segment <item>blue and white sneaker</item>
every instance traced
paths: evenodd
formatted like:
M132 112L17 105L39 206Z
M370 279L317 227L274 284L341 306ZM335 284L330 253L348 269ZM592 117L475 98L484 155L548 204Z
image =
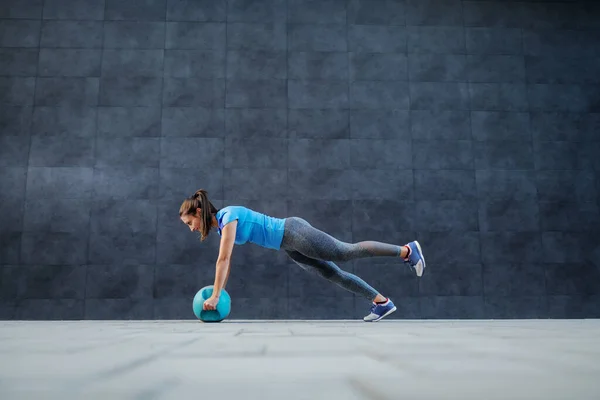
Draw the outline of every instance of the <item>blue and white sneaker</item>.
M425 259L422 253L420 245L418 241L414 241L407 244L406 245L410 250L408 257L403 260L410 265L416 272L417 277L422 277L424 270L426 266Z
M376 322L380 320L390 314L396 311L396 307L389 298L386 303L380 304L373 303L373 305L370 310L370 314L364 317L363 320L366 322Z

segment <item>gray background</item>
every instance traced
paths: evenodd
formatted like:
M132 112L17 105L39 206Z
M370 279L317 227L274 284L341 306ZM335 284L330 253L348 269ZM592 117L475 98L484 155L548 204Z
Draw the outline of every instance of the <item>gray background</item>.
M344 241L377 240L401 244L416 238L422 243L430 267L421 280L395 259L369 259L342 264L394 299L399 309L394 318L541 318L600 317L600 58L600 7L593 2L533 2L426 0L387 1L287 0L258 1L168 0L1 0L0 5L0 265L0 319L192 318L191 301L197 290L213 281L219 238L214 234L203 244L178 219L177 210L183 198L204 187L217 205L241 204L277 217L297 215ZM281 253L248 245L236 247L228 289L234 302L231 318L360 318L368 312L369 303L301 270Z

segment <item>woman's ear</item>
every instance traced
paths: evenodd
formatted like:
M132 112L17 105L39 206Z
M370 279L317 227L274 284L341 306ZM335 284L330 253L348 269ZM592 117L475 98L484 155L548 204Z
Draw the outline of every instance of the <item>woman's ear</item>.
M197 208L196 211L196 216L201 217L202 213L200 212L202 212L201 208Z

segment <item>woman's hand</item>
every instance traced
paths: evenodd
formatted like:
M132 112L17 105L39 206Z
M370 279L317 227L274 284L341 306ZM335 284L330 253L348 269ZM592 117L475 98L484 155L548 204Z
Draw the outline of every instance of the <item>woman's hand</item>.
M219 297L212 296L205 300L205 301L203 304L203 310L215 310L217 305L219 301Z

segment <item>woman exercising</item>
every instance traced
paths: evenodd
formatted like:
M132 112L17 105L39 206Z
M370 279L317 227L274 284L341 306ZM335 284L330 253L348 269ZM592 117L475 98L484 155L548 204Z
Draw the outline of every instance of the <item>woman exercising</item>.
M366 298L373 303L369 314L362 319L368 322L378 321L397 310L392 301L378 292L358 276L342 270L333 261L348 261L353 259L379 256L386 257L399 257L407 264L416 271L417 276L422 276L426 264L418 241L414 241L402 246L372 241L363 241L356 243L345 243L312 226L306 221L298 217L279 218L271 217L242 206L228 206L217 210L208 199L207 192L201 188L191 197L184 200L179 211L180 218L191 230L200 232L202 242L206 238L212 228L216 228L220 237L220 247L216 267L215 281L212 296L203 303L203 310L214 310L219 300L220 293L227 283L230 270L230 262L234 244L240 245L250 242L266 248L285 251L293 261L305 269L310 270L349 291Z

